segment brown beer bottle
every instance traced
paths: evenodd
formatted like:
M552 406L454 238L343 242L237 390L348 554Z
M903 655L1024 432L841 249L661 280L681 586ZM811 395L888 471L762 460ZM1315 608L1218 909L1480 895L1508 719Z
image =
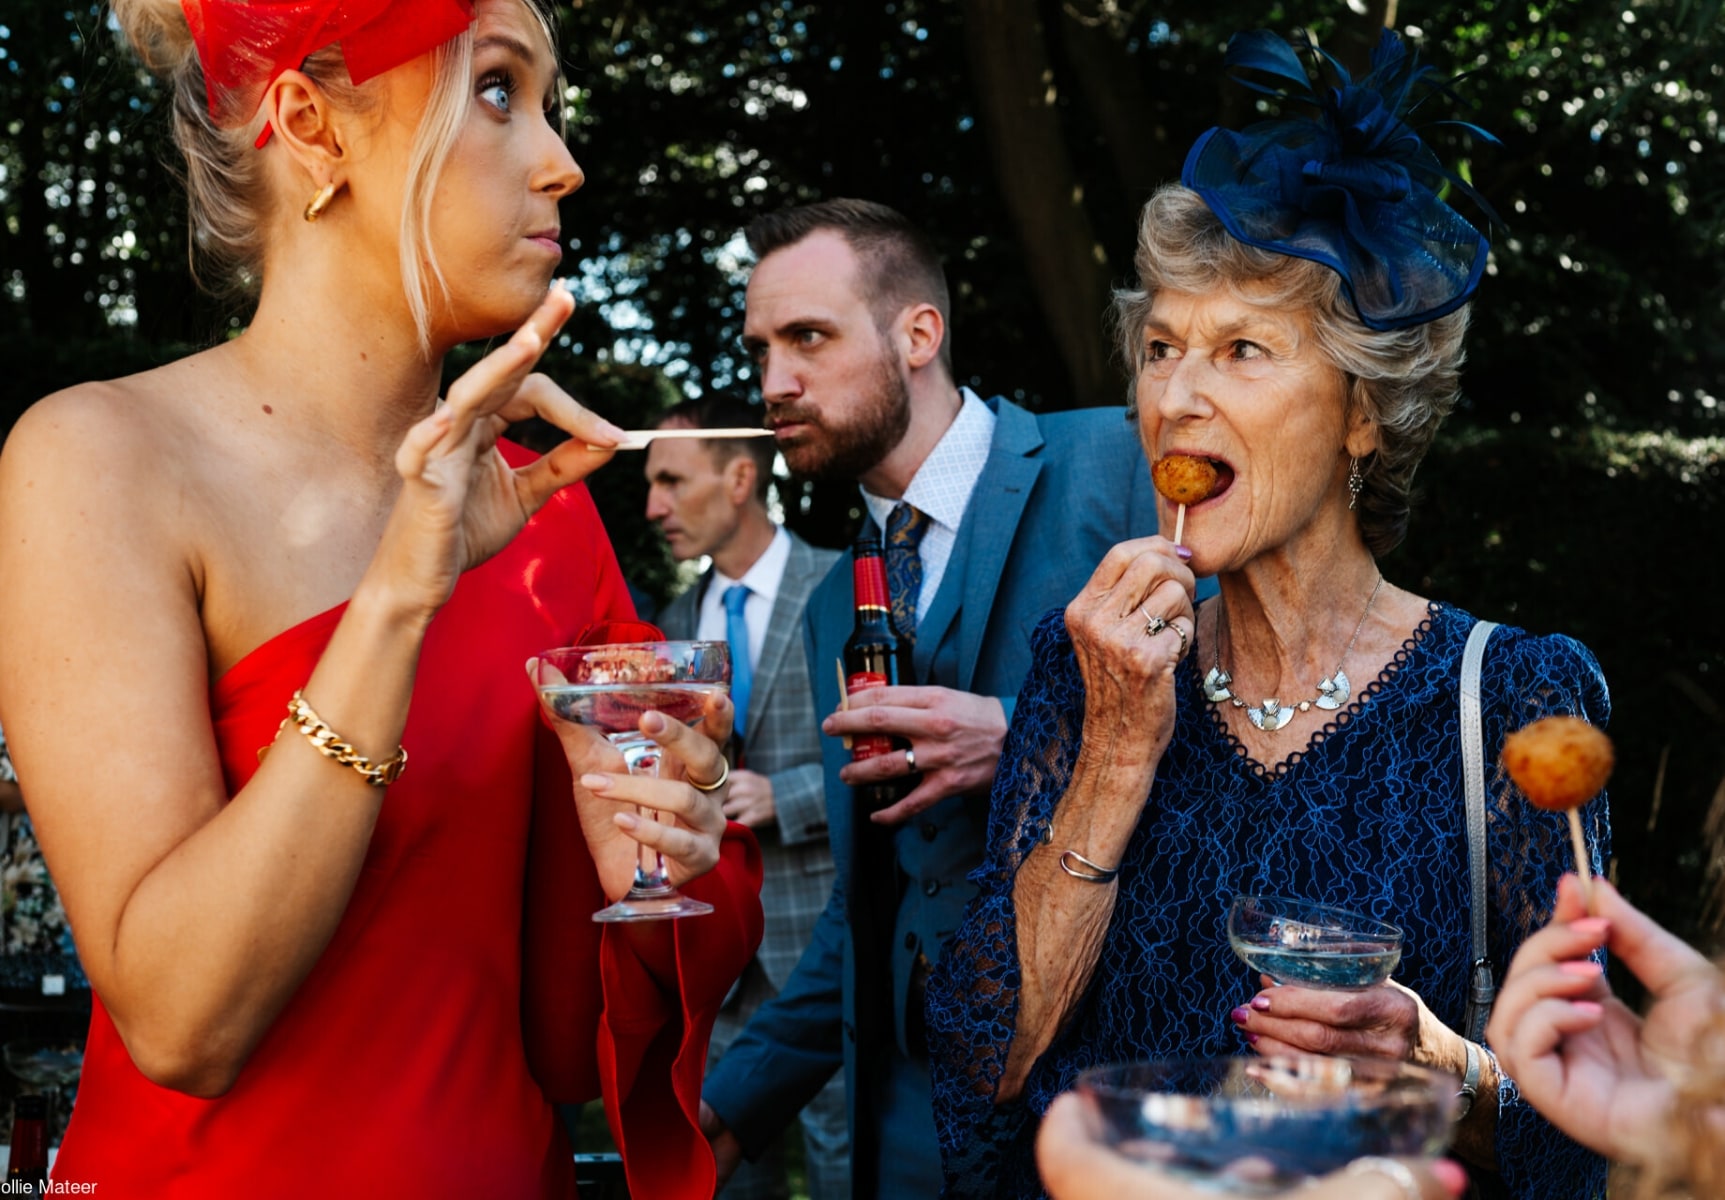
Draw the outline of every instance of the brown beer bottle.
M10 1183L22 1182L30 1184L30 1190L16 1189L13 1194L26 1195L41 1195L48 1178L47 1099L40 1095L21 1095L15 1100L12 1138L6 1179Z
M898 639L891 621L891 606L881 542L865 528L853 543L854 625L843 652L847 696L874 687L911 683L909 646ZM858 803L865 812L874 812L889 806L909 792L910 777L854 788ZM852 735L852 761L859 761L904 749L903 740L882 735Z

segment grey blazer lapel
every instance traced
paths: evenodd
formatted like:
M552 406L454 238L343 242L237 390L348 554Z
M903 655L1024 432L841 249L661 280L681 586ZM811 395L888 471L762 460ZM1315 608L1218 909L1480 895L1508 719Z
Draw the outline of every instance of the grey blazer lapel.
M1033 455L1045 444L1034 416L1002 397L990 402L998 418L988 458L968 503L965 518L943 577L940 590L918 630L915 657L918 679L926 678L932 653L958 619L959 690L971 689L986 627L1011 546L1042 465Z
M749 710L745 715L744 729L756 730L767 717L765 709L771 698L771 682L777 679L787 655L794 648L801 653L802 613L810 594L824 572L816 569L814 553L806 543L787 530L790 540L790 552L770 617L758 662L754 671Z
M700 576L697 581L667 604L659 615L658 625L668 638L675 640L694 639L698 628L700 602L711 576L711 569Z

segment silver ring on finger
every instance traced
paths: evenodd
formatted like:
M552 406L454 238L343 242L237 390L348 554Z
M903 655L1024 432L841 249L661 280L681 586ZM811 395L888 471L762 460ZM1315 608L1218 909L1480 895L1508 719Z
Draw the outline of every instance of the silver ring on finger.
M1146 637L1154 637L1168 627L1168 622L1162 617L1150 614L1141 606L1139 610L1140 615L1144 616L1146 623Z
M1377 1174L1388 1178L1398 1185L1408 1200L1422 1200L1422 1192L1418 1181L1411 1170L1403 1163L1394 1159L1378 1156L1367 1156L1354 1160L1346 1169L1346 1174L1351 1175Z
M916 756L913 748L907 746L904 752L906 767L909 772L915 772L917 769Z
M725 785L728 781L730 769L728 760L721 757L721 774L717 779L709 783L702 783L691 777L687 777L687 782L695 789L704 793L710 793L716 791Z

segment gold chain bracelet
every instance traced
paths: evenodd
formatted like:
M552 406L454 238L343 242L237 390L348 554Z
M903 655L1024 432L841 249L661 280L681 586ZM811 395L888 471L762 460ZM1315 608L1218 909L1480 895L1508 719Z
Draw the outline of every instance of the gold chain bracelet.
M342 740L330 726L325 723L304 699L303 690L296 690L288 704L288 713L277 732L293 723L322 755L356 771L372 786L383 787L394 783L404 771L408 756L404 747L398 747L396 754L380 764L371 762L350 744Z

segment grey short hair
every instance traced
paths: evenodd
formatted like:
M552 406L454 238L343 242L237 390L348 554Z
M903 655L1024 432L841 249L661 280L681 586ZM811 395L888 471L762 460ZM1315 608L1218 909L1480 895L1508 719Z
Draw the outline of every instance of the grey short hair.
M1404 539L1409 518L1412 481L1440 426L1457 402L1470 305L1406 330L1374 331L1362 324L1342 288L1339 274L1322 264L1255 248L1236 240L1197 193L1180 185L1165 185L1150 198L1140 217L1135 262L1139 287L1116 292L1114 315L1121 353L1136 382L1144 355L1143 332L1155 293L1164 289L1200 295L1221 286L1245 302L1265 308L1305 310L1321 352L1345 376L1350 411L1364 411L1378 428L1380 449L1361 462L1364 479L1358 509L1362 537L1375 556L1387 553Z

